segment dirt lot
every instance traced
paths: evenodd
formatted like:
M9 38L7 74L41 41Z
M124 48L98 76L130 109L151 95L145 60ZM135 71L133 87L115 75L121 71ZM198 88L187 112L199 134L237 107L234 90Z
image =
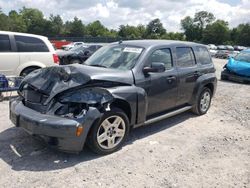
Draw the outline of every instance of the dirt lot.
M250 187L250 85L246 85L228 82L223 82L219 81L216 95L213 100L211 109L206 115L198 117L188 112L153 125L148 126L136 129L131 132L129 139L124 147L119 151L113 154L106 156L98 156L92 153L87 149L78 155L61 153L47 148L39 142L33 139L21 129L14 128L8 118L8 101L0 102L0 187L122 187ZM219 78L221 67L227 62L224 60L214 60L217 68L217 74Z

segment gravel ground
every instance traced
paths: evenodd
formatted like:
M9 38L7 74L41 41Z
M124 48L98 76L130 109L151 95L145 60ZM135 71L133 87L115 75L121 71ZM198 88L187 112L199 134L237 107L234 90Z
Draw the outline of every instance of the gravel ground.
M155 124L133 130L125 146L119 151L113 154L106 156L97 156L86 149L78 155L61 153L47 148L20 129L14 128L8 117L8 101L0 102L0 187L98 187L250 187L250 85L218 81L217 91L209 111L206 115L198 117L188 112ZM214 60L217 70L217 76L219 77L222 66L227 62L224 60Z

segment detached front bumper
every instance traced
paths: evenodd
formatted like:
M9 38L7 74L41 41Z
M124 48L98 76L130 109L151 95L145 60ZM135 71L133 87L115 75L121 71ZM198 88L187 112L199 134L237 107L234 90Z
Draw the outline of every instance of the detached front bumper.
M13 123L17 127L21 127L27 132L32 135L41 137L48 144L53 147L66 152L80 152L83 148L86 139L91 126L99 117L100 119L101 113L95 108L89 108L86 114L82 118L76 119L70 119L52 115L42 114L38 112L24 106L20 100L17 99L10 101L10 118ZM83 129L82 135L78 136L76 135L77 127L82 125Z

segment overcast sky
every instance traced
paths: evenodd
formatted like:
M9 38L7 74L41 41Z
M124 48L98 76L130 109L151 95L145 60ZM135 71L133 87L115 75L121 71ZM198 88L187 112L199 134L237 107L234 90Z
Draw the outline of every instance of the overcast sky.
M24 6L28 8L37 8L41 10L47 18L51 14L60 14L64 21L71 20L76 16L82 20L84 24L86 24L95 20L100 20L103 24L109 28L118 29L119 25L124 24L135 25L142 24L146 24L154 18L160 18L167 31L180 31L180 20L188 15L193 16L197 11L205 10L213 13L217 19L223 19L229 22L231 28L241 23L250 22L250 0L0 0L0 6L3 12L7 13L11 10L18 10Z

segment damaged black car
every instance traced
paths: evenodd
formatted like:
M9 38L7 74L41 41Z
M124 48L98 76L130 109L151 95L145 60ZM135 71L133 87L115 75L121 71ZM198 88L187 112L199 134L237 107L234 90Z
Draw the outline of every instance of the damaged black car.
M149 124L172 116L190 110L199 115L205 114L209 109L212 97L215 93L217 80L215 74L215 69L208 51L206 47L200 44L176 41L154 40L139 40L113 43L102 48L95 53L82 65L78 64L52 67L36 70L24 78L18 91L19 97L10 102L10 119L17 127L21 127L31 135L39 136L51 146L66 152L80 152L86 143L97 154L108 154L120 149L127 137L130 129Z

